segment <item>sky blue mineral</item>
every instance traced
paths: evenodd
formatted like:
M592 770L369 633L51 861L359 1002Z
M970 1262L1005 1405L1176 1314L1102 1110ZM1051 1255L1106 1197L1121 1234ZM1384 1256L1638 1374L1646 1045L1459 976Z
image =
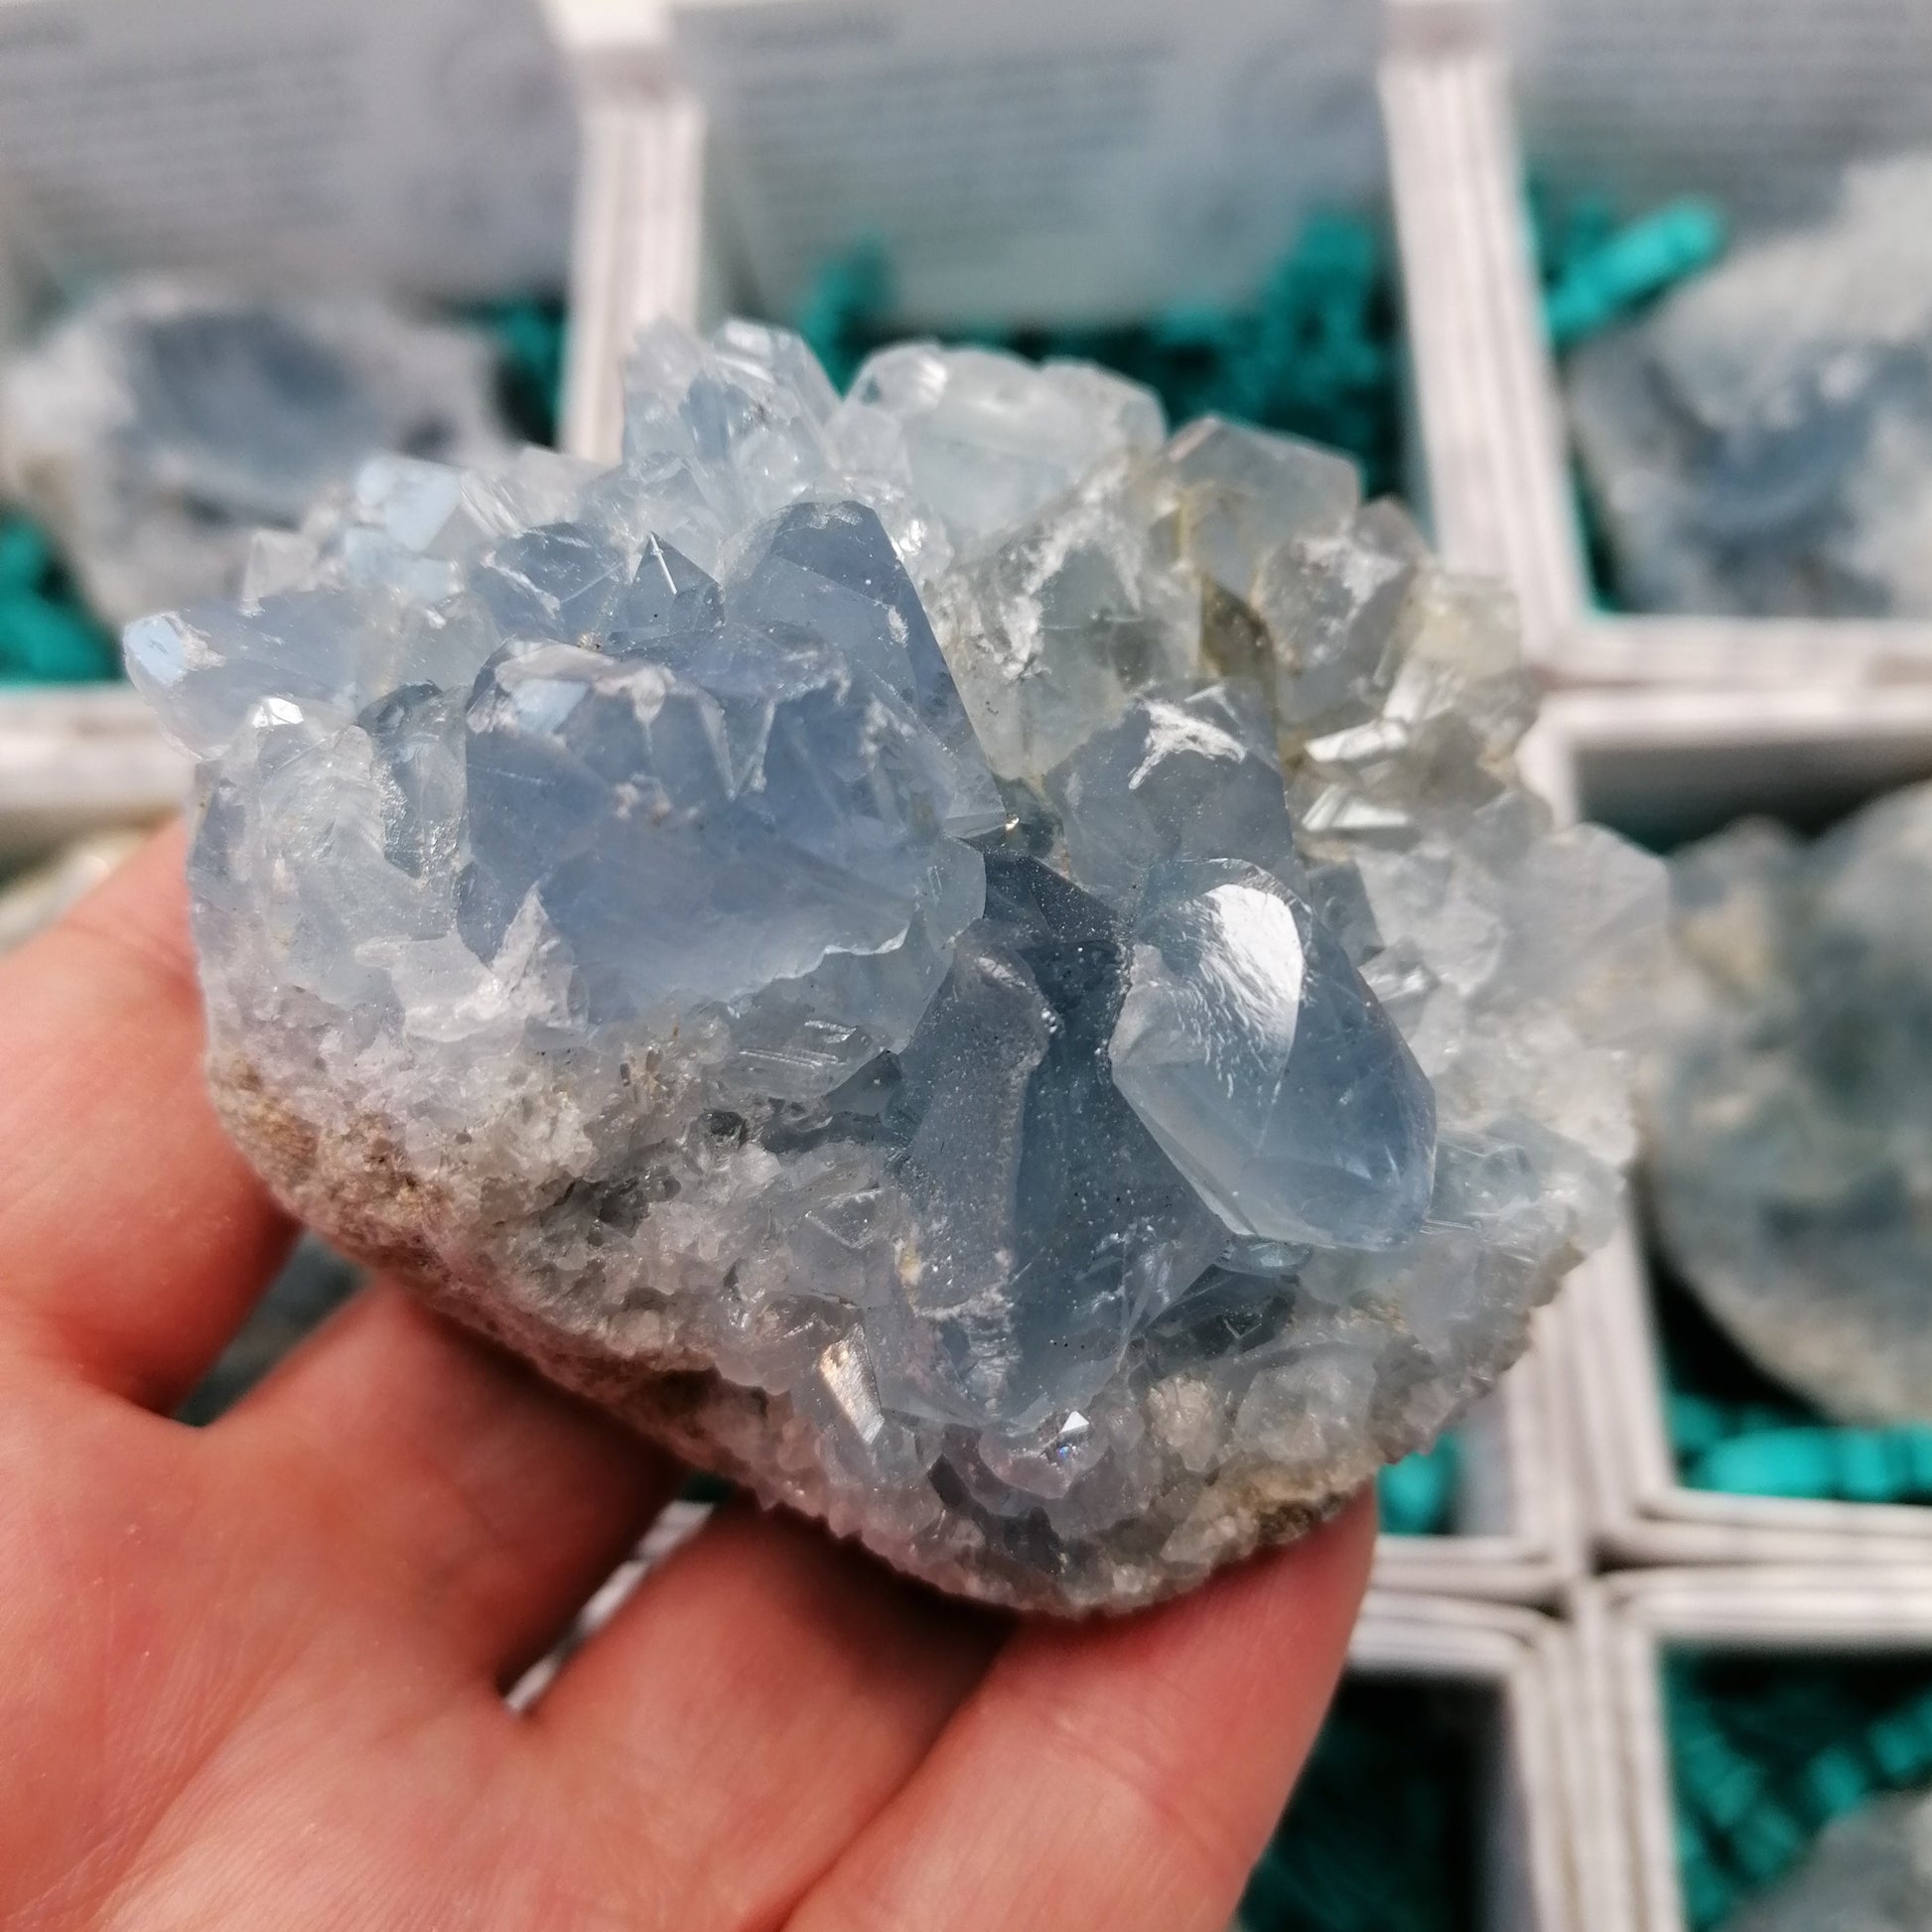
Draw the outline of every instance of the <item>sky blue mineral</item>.
M1152 868L1175 860L1241 858L1295 884L1303 871L1294 846L1273 723L1257 686L1225 681L1190 692L1164 692L1134 699L1118 722L1095 734L1045 778L1046 792L1062 818L1070 867L1081 884L1110 902L1131 910Z
M1110 1044L1114 1081L1162 1147L1233 1232L1260 1239L1358 1250L1392 1249L1413 1236L1423 1224L1433 1187L1436 1131L1435 1094L1403 1039L1319 918L1276 878L1253 867L1225 863L1170 868L1150 882L1137 926L1130 984Z
M328 509L255 552L244 602L133 625L128 664L170 734L204 763L191 881L223 1115L294 1209L351 1247L408 1251L451 1304L769 1500L819 1515L927 1580L998 1602L1073 1611L1149 1601L1325 1514L1491 1382L1614 1194L1595 1142L1627 1133L1603 1036L1619 1039L1627 962L1595 1003L1601 933L1568 914L1604 866L1551 838L1503 774L1519 680L1496 604L1427 565L1338 458L1214 422L1166 440L1153 398L1097 371L916 345L883 355L844 400L785 334L737 324L702 342L664 321L644 330L630 367L626 461L608 474L550 452L464 473L388 458Z
M940 821L963 770L900 694L917 695L902 628L874 597L878 574L840 580L841 557L823 558L822 594L810 609L718 594L695 566L659 545L648 548L627 588L603 571L598 549L557 532L533 532L502 592L534 619L584 596L623 615L622 648L609 651L569 642L508 645L486 668L469 705L467 767L472 856L463 899L465 940L487 962L531 891L582 973L593 1020L770 998L862 1031L876 1047L900 1044L944 968L945 945L979 907L979 856L946 835ZM783 518L750 549L756 570L786 526ZM909 949L927 961L907 988L895 984Z
M832 644L856 667L879 679L914 712L944 748L954 767L941 813L949 830L962 837L990 830L1001 823L1006 813L923 607L875 510L860 503L807 501L779 512L747 541L726 587L732 615L767 629L794 629Z

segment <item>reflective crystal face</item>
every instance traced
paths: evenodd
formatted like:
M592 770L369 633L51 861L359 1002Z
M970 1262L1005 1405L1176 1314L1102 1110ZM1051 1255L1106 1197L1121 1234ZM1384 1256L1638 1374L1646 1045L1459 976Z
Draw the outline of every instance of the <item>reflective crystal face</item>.
M1433 1190L1436 1119L1433 1091L1392 1022L1312 908L1277 880L1252 868L1223 862L1171 869L1150 882L1137 925L1129 988L1108 1049L1116 1084L1164 1150L1232 1232L1262 1241L1371 1250L1399 1247L1421 1230Z
M472 474L389 458L299 538L257 551L246 604L144 620L127 632L130 672L204 774L192 873L217 1096L231 1128L283 1195L352 1252L403 1269L438 1299L672 1444L951 1590L1061 1612L1149 1600L1317 1520L1490 1383L1520 1347L1528 1313L1604 1223L1625 1136L1619 1042L1662 917L1654 867L1611 842L1553 837L1507 763L1530 707L1501 605L1436 570L1396 511L1360 504L1348 466L1295 441L1210 422L1168 441L1151 397L1099 371L913 345L875 357L841 401L794 338L738 324L706 343L655 324L631 364L625 464L608 476L537 454Z

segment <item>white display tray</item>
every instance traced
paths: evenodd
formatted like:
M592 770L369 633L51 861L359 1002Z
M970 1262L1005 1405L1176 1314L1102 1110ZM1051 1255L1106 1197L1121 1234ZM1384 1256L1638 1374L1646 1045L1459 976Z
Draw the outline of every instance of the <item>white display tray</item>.
M1770 690L1575 692L1552 696L1526 748L1526 767L1563 816L1599 819L1664 843L1712 831L1752 811L1816 822L1902 783L1932 777L1932 689L1867 690L1809 685ZM1573 1277L1566 1291L1569 1383L1590 1544L1608 1564L1932 1561L1932 1507L1722 1494L1681 1484L1666 1429L1664 1375L1657 1345L1645 1252L1634 1215L1626 1214L1619 1236Z

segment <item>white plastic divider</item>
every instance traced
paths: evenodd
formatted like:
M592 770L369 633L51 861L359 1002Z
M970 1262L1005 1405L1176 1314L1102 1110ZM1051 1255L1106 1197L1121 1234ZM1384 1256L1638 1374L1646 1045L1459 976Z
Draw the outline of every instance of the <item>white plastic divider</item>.
M570 319L560 441L568 452L604 463L616 462L621 450L622 423L622 362L628 343L642 322L659 315L695 324L706 299L704 115L696 96L668 81L659 61L641 58L628 65L604 64L583 85L584 133L569 305Z
M1372 1589L1350 1646L1349 1671L1368 1677L1461 1683L1479 1687L1497 1698L1497 1760L1485 1768L1482 1923L1486 1932L1594 1932L1584 1901L1594 1880L1591 1850L1578 1826L1591 1802L1589 1764L1598 1753L1586 1722L1586 1680L1570 1629L1533 1609Z
M1550 698L1526 748L1525 767L1564 818L1598 819L1662 845L1714 831L1739 815L1759 813L1816 823L1902 783L1932 777L1932 689L1805 685L1766 690L1570 692ZM1932 1507L1726 1494L1690 1488L1681 1483L1667 1429L1665 1384L1644 1242L1634 1211L1627 1211L1616 1240L1574 1275L1565 1292L1570 1403L1591 1547L1610 1564L1861 1563L1932 1562Z
M1749 220L1796 207L1864 142L1899 141L1916 118L1919 139L1932 141L1932 14L1888 0L1857 0L1840 35L1837 9L1774 7L1605 6L1563 0L1458 5L1446 33L1442 0L1396 0L1384 87L1430 502L1445 552L1460 565L1500 573L1521 596L1529 652L1543 674L1564 684L1774 685L1796 679L1853 684L1932 675L1932 621L1602 615L1594 610L1574 499L1563 394L1543 322L1525 186L1530 167L1596 188L1641 194L1716 192ZM1791 86L1791 74L1812 71L1826 41L1857 41L1864 64L1840 73L1845 92ZM1644 141L1615 126L1640 108L1659 128L1674 114L1676 140ZM1818 98L1869 107L1816 118ZM1730 84L1705 126L1697 115L1725 77ZM1675 45L1691 65L1690 82L1671 70ZM1520 104L1536 130L1526 150Z
M1435 540L1445 559L1459 568L1498 576L1515 589L1522 610L1527 652L1545 666L1587 598L1563 480L1561 428L1548 385L1535 379L1534 357L1542 335L1535 291L1526 274L1511 273L1519 252L1520 199L1508 118L1506 73L1487 9L1480 5L1410 0L1392 7L1382 89L1421 459L1421 481Z
M1681 1647L1736 1653L1862 1656L1923 1652L1932 1667L1932 1568L1900 1564L1852 1570L1806 1566L1631 1572L1590 1583L1578 1592L1575 1607L1587 1729L1609 1745L1608 1777L1587 1801L1598 1809L1591 1833L1615 1838L1614 1857L1592 1856L1592 1932L1688 1932L1677 1853L1669 1743L1660 1670L1667 1651Z

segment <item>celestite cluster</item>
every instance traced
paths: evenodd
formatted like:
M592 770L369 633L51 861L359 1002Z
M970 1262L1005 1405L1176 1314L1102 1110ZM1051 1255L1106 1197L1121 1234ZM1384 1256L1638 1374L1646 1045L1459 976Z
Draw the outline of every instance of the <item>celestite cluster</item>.
M163 605L232 594L257 526L295 527L325 487L345 485L371 454L395 451L462 465L507 457L511 447L495 405L491 345L479 331L426 321L370 296L266 294L162 275L108 284L0 369L0 482L58 537L92 610L116 625Z
M1767 820L1745 821L1684 852L1673 862L1677 925L1694 970L1648 1111L1652 1191L1661 1239L1681 1274L1737 1342L1768 1371L1834 1415L1855 1422L1932 1421L1932 784L1885 796L1812 845Z
M1599 830L1555 832L1510 762L1534 707L1503 599L1438 568L1393 505L1362 506L1351 467L1316 448L1208 419L1169 437L1152 396L1097 369L912 344L877 354L842 401L794 337L736 322L705 343L658 323L637 344L622 465L610 473L534 450L485 473L385 459L295 537L262 542L241 604L135 623L128 664L171 733L204 761L192 880L216 1097L234 1136L298 1213L688 1455L807 1512L947 1590L1060 1612L1148 1601L1321 1519L1388 1460L1428 1442L1521 1350L1528 1314L1606 1227L1630 1136L1623 1060L1664 928L1661 869Z
M1757 239L1669 297L1641 322L1598 339L1574 354L1566 381L1576 442L1622 599L1635 609L1766 616L1932 617L1932 152L1869 163L1847 174L1835 206L1823 218Z

